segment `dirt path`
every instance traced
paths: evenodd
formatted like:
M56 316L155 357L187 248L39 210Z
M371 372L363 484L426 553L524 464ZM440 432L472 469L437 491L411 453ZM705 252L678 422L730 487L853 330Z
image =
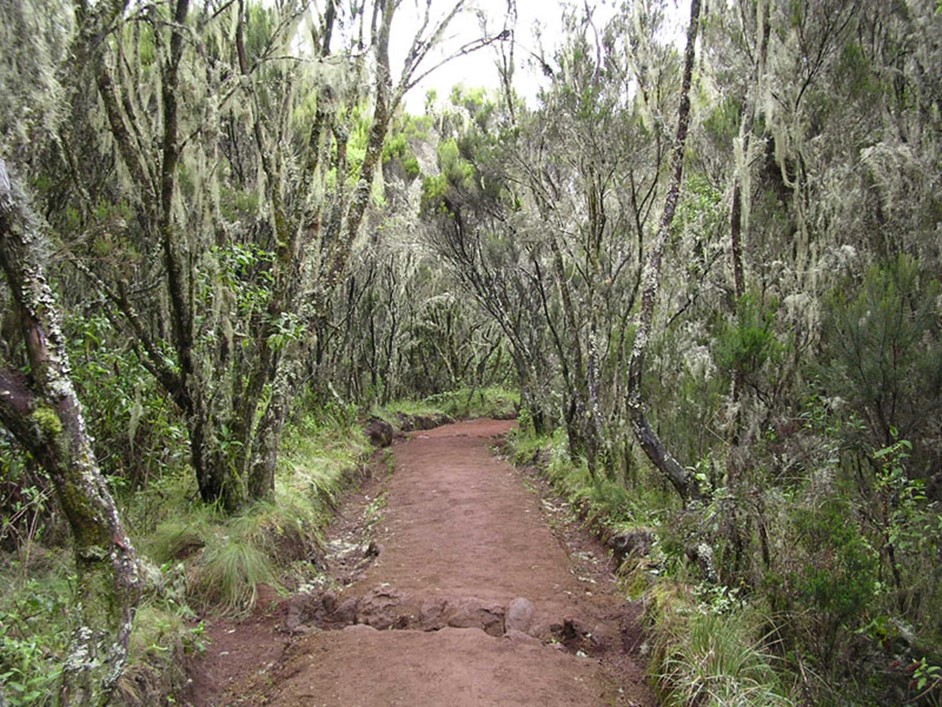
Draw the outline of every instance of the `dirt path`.
M393 448L394 470L371 500L369 517L385 502L365 554L345 529L332 543L337 553L332 564L344 588L293 599L283 610L244 626L224 627L218 637L233 644L244 631L267 663L251 670L242 647L239 657L241 676L194 700L195 704L354 705L365 707L385 705L655 705L634 656L641 641L636 610L613 593L604 554L564 525L563 514L526 487L518 471L491 454L492 438L508 431L512 423L486 420L459 423L417 433ZM266 621L281 623L297 637L264 636ZM220 664L236 656L217 645ZM572 545L572 557L562 547Z

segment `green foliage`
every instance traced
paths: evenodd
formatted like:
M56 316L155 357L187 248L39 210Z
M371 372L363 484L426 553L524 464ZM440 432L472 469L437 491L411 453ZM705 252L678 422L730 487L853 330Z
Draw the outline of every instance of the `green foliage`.
M57 684L61 676L62 670L61 664L56 664L55 657L51 658L35 638L23 640L4 635L0 641L0 683L3 687L7 704L12 706L29 705L56 704L52 696L57 690ZM3 617L0 617L0 627L3 627Z
M863 620L877 589L878 556L850 517L849 506L837 500L826 500L820 504L809 508L800 508L795 514L795 530L803 555L801 562L787 577L787 584L794 588L795 597L809 612L809 618L832 640L838 628L855 629ZM821 647L830 650L834 645L826 645ZM820 658L826 657L827 653L822 652Z
M777 338L773 328L775 320L776 302L763 302L761 297L746 293L737 305L736 319L721 326L716 339L714 356L718 366L730 376L755 377L767 363L774 364L779 361L784 350L784 345Z
M410 146L406 134L402 133L396 133L387 139L383 149L383 164L388 163L395 159L401 166L406 175L410 180L418 177L421 171L418 160Z
M730 95L722 99L713 109L704 122L704 126L709 136L719 141L724 146L731 144L734 139L738 137L740 126L742 107L742 102L734 96Z
M62 556L50 555L48 551L36 549L45 559L33 558L29 565L29 578L25 577L16 566L4 567L0 572L0 580L4 585L4 591L0 600L0 679L8 705L55 705L64 657L68 653L69 636L72 628L68 608L71 600L69 583L74 579L65 552Z
M858 288L848 283L834 291L826 301L823 362L819 369L822 385L830 395L846 400L869 430L868 446L877 448L892 444L894 429L904 439L921 440L927 424L942 411L939 393L942 388L942 328L937 311L940 283L937 277L922 273L913 257L902 255L890 262L869 268ZM920 443L913 450L921 462L929 451Z
M173 405L159 389L152 375L142 364L127 340L118 333L104 313L71 317L65 322L73 379L85 409L86 420L93 438L96 456L117 491L138 488L172 470L178 469L186 462L185 428Z
M54 490L47 475L6 439L0 439L0 548L15 554L19 566L25 571L30 565L30 557L34 547L42 551L41 542L45 536L55 530L54 505L50 501Z
M852 99L872 99L882 88L875 77L866 52L859 44L850 43L844 46L836 68L837 84L846 90Z
M452 417L461 418L486 418L509 419L516 416L516 409L520 402L519 393L499 386L490 386L474 390L459 390L447 393L436 394L428 398L429 402L440 404L444 413Z
M243 315L250 315L263 310L271 295L272 274L271 270L274 254L255 245L245 245L234 243L228 246L215 248L214 253L218 259L220 271L219 276L221 281L235 298L238 309Z
M876 502L884 511L883 517L885 542L896 550L907 552L930 540L932 536L932 523L925 513L927 509L924 480L908 478L905 464L912 446L908 440L900 440L891 445L876 451L873 456L880 466L875 478Z
M673 226L675 237L685 233L697 241L710 240L725 228L727 216L722 207L723 196L708 179L695 173L687 178L681 202L678 207Z
M472 188L475 174L474 166L463 156L456 140L452 138L441 141L438 148L438 161L441 172L451 187L466 190Z
M621 482L603 474L591 475L584 460L574 462L571 458L565 429L561 427L555 429L552 435L536 434L531 427L519 423L508 439L513 461L519 465L535 465L545 472L555 491L575 507L588 524L602 533L625 532L639 528L646 528L657 518L652 509L662 506L665 500L656 488L641 488L631 491Z
M431 175L424 178L422 184L422 193L421 202L423 212L430 213L450 213L444 199L448 189L448 181L446 175L440 174L438 175Z
M397 415L433 417L446 416L452 418L485 418L508 419L515 417L519 401L519 393L499 386L489 386L472 390L463 389L435 394L421 400L402 400L394 401L383 407L373 406L370 413L397 426Z

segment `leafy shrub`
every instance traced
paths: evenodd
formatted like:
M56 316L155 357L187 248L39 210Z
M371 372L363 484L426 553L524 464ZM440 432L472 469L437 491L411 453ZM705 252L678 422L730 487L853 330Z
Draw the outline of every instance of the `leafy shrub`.
M914 468L938 468L942 456L937 431L933 424L942 410L942 323L938 316L940 285L938 278L922 273L913 257L902 255L892 261L872 266L859 284L845 283L827 298L823 332L824 363L817 368L818 383L830 397L847 404L861 422L866 435L864 440L847 439L870 449L883 448L902 438L913 442Z

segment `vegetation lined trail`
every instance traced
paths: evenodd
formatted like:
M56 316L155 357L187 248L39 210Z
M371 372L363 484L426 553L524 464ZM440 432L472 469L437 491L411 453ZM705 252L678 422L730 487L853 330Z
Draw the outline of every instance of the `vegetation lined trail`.
M0 5L0 587L0 705L310 702L429 701L574 702L651 700L630 657L639 639L635 611L608 592L605 562L589 560L563 516L525 492L526 478L489 457L486 441L509 425L479 421L416 434L387 454L392 472L376 474L322 542L342 491L376 446L427 418L519 418L510 444L515 462L540 464L551 487L606 533L632 596L643 597L649 670L658 696L673 705L942 705L942 41L942 0L704 0L549 3L531 24L533 3L474 0L139 0L8 0ZM432 76L453 82L451 58L470 61L484 85L428 92L419 113L410 106ZM212 646L187 684L186 668L205 640ZM255 610L248 621L192 621Z
M337 597L331 593L289 603L287 625L304 636L288 646L281 660L260 678L253 669L247 683L230 688L228 695L257 695L279 705L441 705L530 705L655 704L632 654L640 643L638 612L611 592L605 559L584 551L570 558L548 526L545 509L536 495L525 489L516 469L493 457L489 447L495 436L508 431L512 423L477 419L415 434L394 449L395 470L386 480L386 504L371 547L379 552L373 564Z

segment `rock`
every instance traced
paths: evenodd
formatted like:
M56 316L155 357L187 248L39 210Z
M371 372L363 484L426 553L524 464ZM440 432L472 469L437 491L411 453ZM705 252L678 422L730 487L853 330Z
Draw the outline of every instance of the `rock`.
M357 623L364 623L381 630L393 628L398 629L406 628L409 624L411 618L409 609L412 602L411 596L404 592L391 588L378 588L368 593L360 599L357 610Z
M433 631L441 629L447 625L446 612L448 607L447 602L443 599L432 599L423 603L419 612L419 628L425 631Z
M355 598L350 598L341 603L336 609L332 617L333 621L340 624L345 625L353 624L356 620L357 616L359 600Z
M614 535L608 539L607 546L611 548L618 564L622 563L630 556L644 557L648 554L654 539L653 531L646 528L638 528L631 531Z
M534 605L527 599L518 597L511 601L507 609L505 619L505 626L507 631L514 630L527 634L531 626L535 610Z
M342 629L344 632L355 633L366 633L375 632L378 630L373 627L366 624L354 624L345 627Z
M404 432L411 432L414 428L412 417L404 413L401 412L396 414L396 418L400 429Z
M437 416L431 415L417 415L413 417L413 429L424 431L430 430L438 426Z
M394 430L391 424L379 418L371 417L367 422L365 431L371 443L375 446L380 448L387 447L391 444L394 434Z
M336 606L336 596L331 590L309 594L298 594L288 599L285 623L285 628L290 632L297 632L303 625L313 623L320 625L328 621L328 617L333 613Z
M458 628L479 628L489 635L498 637L504 634L504 608L498 604L471 597L464 597L449 605L447 626Z

